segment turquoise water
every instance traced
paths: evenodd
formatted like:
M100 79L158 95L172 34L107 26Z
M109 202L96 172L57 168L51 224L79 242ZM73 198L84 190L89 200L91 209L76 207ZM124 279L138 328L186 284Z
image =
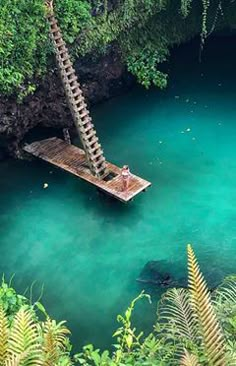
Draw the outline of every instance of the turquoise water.
M14 284L19 291L23 291L36 279L34 293L35 299L44 283L43 302L52 316L58 319L68 319L68 325L73 332L73 342L77 351L83 343L91 342L100 347L108 347L112 341L111 335L116 326L116 315L124 310L132 298L144 288L135 280L148 260L165 260L168 267L177 277L185 276L186 252L186 243L192 243L207 278L216 281L235 271L236 239L236 150L235 146L236 130L235 120L236 110L236 74L234 68L236 57L232 52L234 40L217 39L210 44L204 56L204 62L200 65L196 62L197 44L186 46L175 52L170 65L170 77L169 88L163 92L153 89L148 92L138 87L127 94L100 105L93 110L93 115L107 158L117 164L128 164L134 173L139 174L152 182L153 186L128 206L99 195L94 188L79 180L40 161L26 162L9 161L1 164L0 191L0 272L4 272L8 278L15 272ZM148 331L155 316L157 298L160 292L152 290L153 304L141 304L135 318L138 326L143 326ZM48 183L48 189L43 189L43 183Z

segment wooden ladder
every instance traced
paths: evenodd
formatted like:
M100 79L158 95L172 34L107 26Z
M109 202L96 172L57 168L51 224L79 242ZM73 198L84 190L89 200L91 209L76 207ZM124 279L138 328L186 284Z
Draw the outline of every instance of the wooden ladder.
M56 58L68 102L73 118L76 127L86 155L86 160L88 164L89 168L93 175L102 180L108 173L106 161L93 124L92 123L92 119L87 108L75 71L71 62L68 50L64 41L63 40L62 35L53 11L52 5L48 9L47 16L50 27L50 35L54 46Z

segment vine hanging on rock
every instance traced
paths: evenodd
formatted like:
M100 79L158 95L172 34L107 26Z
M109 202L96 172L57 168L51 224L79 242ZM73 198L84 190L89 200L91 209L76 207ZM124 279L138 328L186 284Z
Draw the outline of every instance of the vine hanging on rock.
M185 19L188 15L191 7L192 0L181 0L181 13L184 17Z

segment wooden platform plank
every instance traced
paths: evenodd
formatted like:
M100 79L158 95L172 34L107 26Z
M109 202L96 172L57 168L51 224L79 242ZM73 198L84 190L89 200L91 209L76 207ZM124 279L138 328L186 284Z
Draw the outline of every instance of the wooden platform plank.
M34 142L30 144L26 144L23 148L25 151L31 154L79 177L94 185L98 188L117 199L123 202L127 202L133 199L136 195L145 190L151 185L151 183L131 173L128 190L124 193L122 186L121 168L111 163L107 162L108 170L113 177L113 178L107 181L99 179L92 175L86 163L85 155L84 151L76 146L67 144L66 142L58 138L55 137L44 140Z

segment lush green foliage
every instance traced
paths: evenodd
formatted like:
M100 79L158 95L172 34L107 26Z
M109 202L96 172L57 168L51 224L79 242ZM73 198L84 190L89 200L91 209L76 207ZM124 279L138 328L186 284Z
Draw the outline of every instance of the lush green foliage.
M54 0L54 7L66 42L71 45L71 52L78 56L93 52L97 54L106 51L112 43L116 42L129 71L135 75L140 83L148 88L152 83L163 89L167 83L167 75L160 70L158 65L166 60L171 45L185 41L197 33L201 33L202 47L213 24L208 24L208 19L216 25L219 14L219 9L223 12L223 6L219 0L199 0L195 3L191 0L124 0L118 3L112 11L108 11L108 0L101 1L97 0L93 1L93 10L89 0ZM48 36L47 24L45 20L45 8L43 0L32 0L29 4L28 0L2 0L0 4L0 90L1 94L9 95L15 93L23 97L35 90L38 79L45 75L50 64L52 50ZM229 11L232 19L232 2L224 1L225 12ZM230 19L226 17L226 21Z
M91 6L89 2L85 0L75 0L77 1L69 0L65 0L61 1L55 1L56 7L56 12L58 20L64 36L65 41L70 44L74 43L84 28L87 28L91 26L92 22L91 10Z
M29 302L26 297L23 296L16 293L16 291L11 286L11 280L9 284L8 285L5 281L3 277L0 289L0 305L6 314L9 318L11 320L12 318L21 307L29 303Z
M188 245L188 257L189 289L171 289L164 294L158 306L158 319L151 334L144 336L143 332L138 332L131 321L136 302L144 298L150 301L150 296L143 293L133 300L124 315L118 315L117 320L121 324L113 336L116 340L112 354L106 350L102 352L91 344L84 347L82 351L72 357L70 342L68 336L70 332L66 327L64 322L57 323L49 317L41 303L37 302L31 305L25 298L16 294L14 290L3 281L0 290L0 366L27 366L31 365L60 366L82 365L87 366L176 366L216 366L220 365L225 366L235 365L236 361L236 276L230 276L213 293L209 292L199 267L192 248ZM38 311L45 316L45 320L39 320Z
M67 43L72 45L71 50L74 54L83 55L93 51L96 55L100 52L105 52L114 41L118 44L123 58L129 69L146 88L153 83L161 88L165 87L167 80L166 74L158 70L158 65L167 59L169 47L173 44L181 42L200 32L203 44L211 26L207 24L209 18L211 23L219 19L215 15L219 6L222 11L221 1L198 0L196 3L191 0L124 0L118 3L112 11L108 11L108 0L101 1L97 0L93 1L93 10L89 0L55 0L55 11ZM52 51L48 37L47 25L45 19L45 8L43 0L32 0L29 4L28 0L2 0L0 4L0 93L7 95L16 93L22 97L34 91L38 79L45 75L50 64L49 57ZM236 5L229 1L224 1L225 13L228 9L231 17ZM214 15L209 17L210 12ZM96 16L91 15L96 12Z
M34 90L34 87L31 81L34 76L39 76L46 72L47 46L48 40L44 16L44 7L41 0L32 0L30 3L26 0L16 1L18 0L2 0L0 4L0 87L1 93L9 94L16 90L26 94Z
M45 16L45 8L43 0L32 0L29 4L29 0L1 0L0 7L0 87L1 93L8 95L15 91L23 96L35 91L35 84L31 81L45 74L47 70L48 58L51 48ZM78 1L67 0L63 1L58 1L57 7L61 26L64 32L66 41L70 43L74 42L76 37L80 32L85 23L91 19L90 8L89 3L85 0Z
M106 353L101 354L91 346L84 347L84 352L79 355L79 362L85 365L106 365L119 366L123 365L136 366L143 365L178 366L199 366L236 365L236 351L235 347L236 337L235 327L236 323L236 277L232 276L225 279L221 286L211 294L207 288L206 283L201 273L196 259L191 247L189 245L188 250L189 289L171 289L164 294L158 306L158 320L154 327L154 331L146 339L142 333L137 333L129 321L136 301L146 295L141 294L130 306L123 317L118 317L122 324L114 335L117 339L116 350L111 357Z
M28 366L32 365L36 366L41 365L49 366L64 365L71 365L70 359L68 355L68 341L67 336L69 333L63 322L57 324L55 321L48 318L43 322L38 320L37 315L33 307L31 306L24 305L14 314L12 321L9 321L9 318L3 308L0 305L0 366Z

